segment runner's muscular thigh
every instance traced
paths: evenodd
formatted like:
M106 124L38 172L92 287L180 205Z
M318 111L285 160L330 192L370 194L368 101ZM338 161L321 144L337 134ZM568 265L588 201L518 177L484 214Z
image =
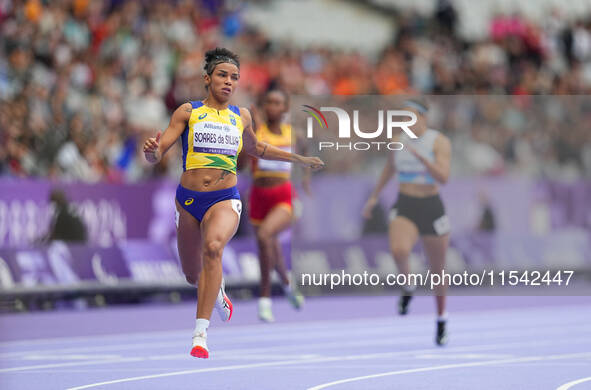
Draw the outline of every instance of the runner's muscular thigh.
M193 216L180 206L177 200L175 202L177 214L176 218L177 230L177 239L179 255L183 271L183 272L192 274L200 272L201 267L201 235L199 223Z
M234 198L216 203L206 212L201 223L201 229L202 241L204 245L213 240L219 240L224 247L237 231L239 223L239 209L238 211L232 203L236 201Z

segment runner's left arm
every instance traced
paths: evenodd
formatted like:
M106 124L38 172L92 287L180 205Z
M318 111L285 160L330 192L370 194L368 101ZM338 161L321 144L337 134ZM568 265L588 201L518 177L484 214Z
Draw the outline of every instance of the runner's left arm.
M293 153L288 152L269 144L262 142L257 139L252 127L252 119L249 111L244 108L240 108L241 116L244 128L243 135L243 146L245 151L251 155L262 159L284 161L295 163L299 163L307 167L314 169L319 169L324 166L324 162L317 157L308 157Z
M435 141L434 150L434 162L431 162L421 155L415 150L413 148L409 148L412 153L423 163L433 178L442 184L444 184L448 181L450 173L451 153L451 144L448 138L443 135L439 135Z

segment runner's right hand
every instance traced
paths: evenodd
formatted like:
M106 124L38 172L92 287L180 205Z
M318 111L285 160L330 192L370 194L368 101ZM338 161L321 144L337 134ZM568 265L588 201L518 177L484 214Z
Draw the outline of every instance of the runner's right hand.
M362 216L367 219L371 218L373 208L376 206L377 202L377 198L372 196L368 199L363 208L362 212Z
M159 158L157 154L161 132L158 132L156 137L152 137L147 139L144 144L143 149L145 156L146 160L151 163L155 163L158 162Z

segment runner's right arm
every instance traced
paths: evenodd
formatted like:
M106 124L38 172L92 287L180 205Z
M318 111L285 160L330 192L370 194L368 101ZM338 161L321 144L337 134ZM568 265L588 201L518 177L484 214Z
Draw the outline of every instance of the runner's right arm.
M378 201L378 196L389 181L396 172L394 158L394 154L389 152L387 161L383 169L379 179L369 198L363 208L362 214L366 218L370 218L373 209Z
M143 149L146 160L151 163L156 163L160 161L164 155L182 134L189 120L192 111L192 107L191 103L187 102L178 107L173 114L169 124L164 133L158 132L156 136L147 139L144 144Z

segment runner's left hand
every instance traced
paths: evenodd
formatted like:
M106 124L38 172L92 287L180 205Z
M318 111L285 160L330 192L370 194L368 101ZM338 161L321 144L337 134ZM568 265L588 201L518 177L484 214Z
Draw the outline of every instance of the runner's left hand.
M303 157L302 160L302 164L303 164L307 167L308 167L314 171L321 169L326 165L324 163L320 158L316 157Z

